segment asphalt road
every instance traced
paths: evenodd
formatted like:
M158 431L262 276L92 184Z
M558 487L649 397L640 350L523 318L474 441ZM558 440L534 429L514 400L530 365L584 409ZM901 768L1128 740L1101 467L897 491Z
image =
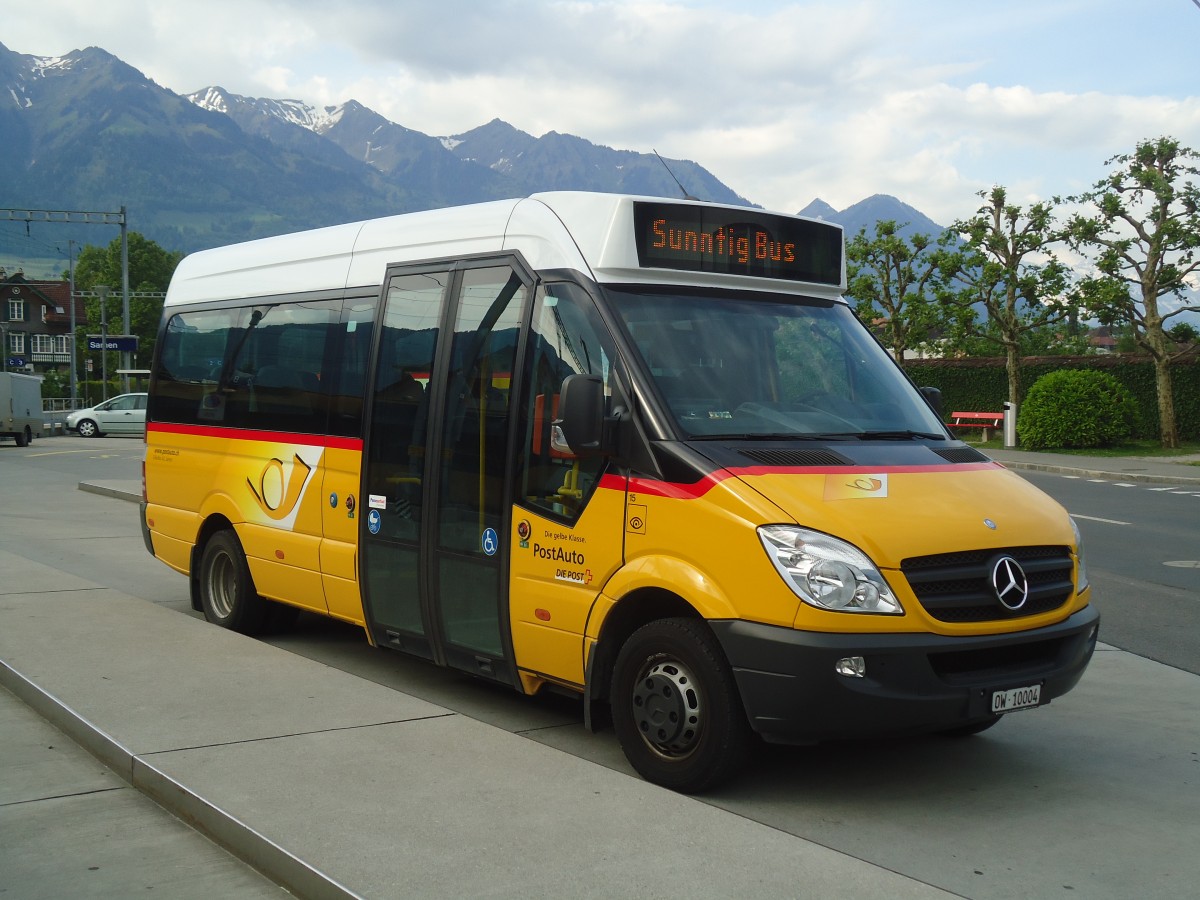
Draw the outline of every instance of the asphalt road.
M1028 472L1021 475L1062 503L1075 518L1084 537L1087 568L1098 607L1102 612L1101 639L1110 644L1190 672L1200 674L1200 488Z
M1102 650L1078 689L1044 709L1013 714L983 736L960 741L938 738L761 749L745 776L704 801L966 897L992 898L1067 895L1084 897L1185 897L1200 877L1197 822L1195 683L1200 588L1197 569L1178 564L1198 555L1199 493L1127 487L1038 474L1028 476L1077 515L1087 543L1089 571L1103 612L1102 640L1139 655ZM190 615L185 579L150 558L142 545L134 505L118 500L80 502L76 485L81 480L138 479L143 446L139 439L61 437L21 449L0 444L0 485L4 486L7 520L0 529L4 549ZM532 698L394 653L370 648L360 628L304 615L293 630L267 638L272 644L612 769L632 774L610 730L587 732L576 700L549 694ZM645 886L645 893L670 894L670 884Z

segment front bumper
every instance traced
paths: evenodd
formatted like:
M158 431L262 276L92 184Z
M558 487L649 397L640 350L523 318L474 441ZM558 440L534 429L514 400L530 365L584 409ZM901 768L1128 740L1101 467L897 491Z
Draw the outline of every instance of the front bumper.
M139 502L139 519L141 532L146 549L152 556L156 555L154 550L150 527L148 522L147 513L148 503L144 500Z
M944 731L991 717L991 694L995 691L1040 684L1042 704L1071 691L1082 675L1094 651L1100 614L1090 605L1060 623L1029 631L981 636L953 637L925 634L832 634L801 631L737 620L710 621L731 665L751 725L767 742L808 743L824 740ZM847 656L862 656L866 662L866 677L846 677L835 673L835 662Z

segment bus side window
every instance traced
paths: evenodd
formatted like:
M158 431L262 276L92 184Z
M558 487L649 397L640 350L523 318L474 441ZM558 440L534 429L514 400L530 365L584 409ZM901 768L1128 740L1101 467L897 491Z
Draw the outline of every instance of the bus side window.
M548 515L569 520L578 519L604 466L604 459L598 456L580 457L553 449L549 437L550 425L555 415L562 382L569 374L601 374L608 394L613 354L612 343L590 297L578 286L564 283L549 285L539 290L533 318L529 360L526 369L530 374L521 415L524 438L524 450L521 465L521 502Z

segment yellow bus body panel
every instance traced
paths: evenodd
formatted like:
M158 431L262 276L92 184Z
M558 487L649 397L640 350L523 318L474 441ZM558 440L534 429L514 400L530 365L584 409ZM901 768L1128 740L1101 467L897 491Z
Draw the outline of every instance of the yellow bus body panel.
M566 684L581 686L584 681L584 653L583 636L600 590L621 564L622 549L620 524L624 515L624 490L601 488L596 491L576 524L566 525L519 506L513 509L510 594L509 607L515 659L519 668Z
M319 564L323 577L323 588L330 616L365 627L365 618L359 582L358 559L358 539L360 519L366 512L358 495L361 479L362 449L327 447L324 456L323 488L320 494L327 500L323 505L323 534L319 554Z
M217 515L229 521L240 539L257 591L264 596L362 625L364 620L357 578L357 491L361 453L360 449L329 448L308 442L289 442L282 436L220 430L213 433L190 433L189 429L153 426L148 429L146 458L147 518L155 551L169 565L184 573L190 572L190 551L204 522ZM336 507L328 502L326 487L338 494Z

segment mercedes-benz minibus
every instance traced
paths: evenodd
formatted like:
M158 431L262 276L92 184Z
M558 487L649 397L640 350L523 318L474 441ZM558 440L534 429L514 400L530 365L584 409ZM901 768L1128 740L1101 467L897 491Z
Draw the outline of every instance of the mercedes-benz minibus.
M361 626L368 641L534 694L550 688L578 694L589 727L610 721L632 766L651 782L699 792L734 774L757 738L794 745L855 737L982 731L1012 712L1045 705L1077 684L1094 650L1098 630L1077 529L1062 506L947 431L932 399L914 386L841 298L846 285L843 230L831 223L734 206L604 194L561 192L354 223L199 252L182 261L168 290L150 384L142 525L150 552L190 580L193 605L217 625L254 634L296 607Z

